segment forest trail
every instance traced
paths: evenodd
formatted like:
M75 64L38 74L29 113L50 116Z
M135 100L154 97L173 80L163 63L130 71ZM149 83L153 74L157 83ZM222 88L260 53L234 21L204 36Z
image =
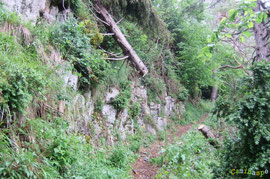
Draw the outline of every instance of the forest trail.
M145 147L141 147L139 153L140 156L136 161L133 166L133 175L134 179L152 179L157 175L159 168L159 167L150 163L149 160L156 157L160 155L159 151L166 145L163 141L157 140L159 141L157 141L146 148ZM194 124L189 124L184 126L178 125L175 133L173 130L169 130L168 142L172 143L175 136L180 137L191 129L193 125L199 124L204 121L207 117L209 113L205 113L205 114L201 116L200 120L198 121Z

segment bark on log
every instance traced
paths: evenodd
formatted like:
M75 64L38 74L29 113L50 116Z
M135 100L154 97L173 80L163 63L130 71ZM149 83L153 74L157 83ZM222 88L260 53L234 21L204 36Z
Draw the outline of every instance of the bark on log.
M98 1L95 3L95 7L97 11L102 20L106 22L104 24L108 30L112 33L114 33L114 37L117 42L122 49L125 55L129 57L135 67L140 73L143 77L144 76L148 73L148 70L144 63L141 60L135 51L129 43L112 17L103 5Z
M218 148L218 144L215 140L216 138L214 135L206 125L200 125L198 128L199 132L200 130L204 136L209 139L212 139L212 141L210 141L210 144L215 147Z
M65 101L61 100L60 99L58 107L58 111L60 114L64 114L65 106Z

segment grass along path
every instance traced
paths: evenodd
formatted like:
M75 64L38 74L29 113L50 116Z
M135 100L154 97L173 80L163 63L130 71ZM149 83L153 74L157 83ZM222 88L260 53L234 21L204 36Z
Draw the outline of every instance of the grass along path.
M151 179L155 177L157 175L160 168L157 166L150 163L149 161L151 158L155 158L161 154L159 153L162 148L166 146L166 145L163 141L157 140L156 142L152 144L148 147L147 148L143 147L140 148L139 153L140 156L136 161L133 166L133 175L134 179ZM185 133L189 131L192 127L194 125L200 124L202 122L207 118L208 114L209 113L205 113L205 114L201 116L200 120L195 123L190 124L183 126L179 125L176 129L177 129L175 133L173 130L169 130L168 140L171 144L172 143L175 136L180 137Z

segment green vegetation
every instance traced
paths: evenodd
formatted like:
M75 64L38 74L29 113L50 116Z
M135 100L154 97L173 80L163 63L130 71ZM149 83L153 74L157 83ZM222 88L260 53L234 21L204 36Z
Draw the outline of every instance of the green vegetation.
M40 116L44 119L37 118L36 114L29 112L28 105L38 106L42 103L52 103L57 102L58 96L65 96L62 90L62 82L55 80L56 69L52 69L43 58L38 48L47 48L42 50L50 50L49 46L51 44L60 49L63 58L72 62L75 69L80 74L80 88L94 88L93 85L102 84L111 68L109 63L105 61L103 55L96 49L92 48L90 42L91 38L84 33L85 25L78 23L76 19L71 18L64 24L49 26L42 23L37 26L24 26L16 15L5 11L1 7L1 26L7 26L7 22L14 32L20 33L21 28L25 28L29 34L17 35L11 32L0 33L0 73L1 77L0 82L0 109L1 113L0 156L0 174L1 178L68 178L72 177L85 178L91 176L97 178L130 178L129 169L129 164L133 161L135 156L133 152L126 147L101 147L96 151L92 145L90 145L84 137L74 133L69 130L69 124L65 120L58 118L51 112ZM30 42L26 46L25 35L30 38L34 34L38 39L35 41ZM24 119L22 123L18 123L17 115L22 113ZM41 42L43 46L34 46ZM62 97L58 99L63 101Z
M1 133L0 158L0 176L7 178L22 178L26 177L30 178L34 177L43 178L69 178L74 176L83 178L87 177L100 178L113 178L118 177L125 178L129 178L128 167L134 158L134 154L127 148L123 147L109 148L99 148L99 150L94 149L90 144L86 142L82 136L78 136L69 132L67 123L64 119L57 118L47 121L40 119L29 120L17 131L27 140L21 141L20 145L24 147L19 149L16 153L12 147L12 142L7 135Z
M45 86L49 85L49 81L45 79L45 75L49 74L49 70L45 67L41 66L39 62L35 59L36 51L32 52L33 47L28 47L30 48L17 51L23 47L16 43L14 38L5 34L0 34L0 55L1 59L0 63L1 67L0 72L1 77L0 84L0 94L3 94L0 99L0 107L10 111L11 113L16 112L23 112L33 98L34 97L38 97L42 98L45 94Z
M194 130L181 137L181 144L172 144L168 145L165 149L161 150L161 156L157 158L152 159L151 162L157 165L162 166L157 177L158 178L206 178L211 178L214 176L212 167L216 160L215 154L213 151L215 150L201 134Z
M136 119L136 117L140 114L141 110L141 107L139 103L138 102L134 102L136 103L132 104L132 106L130 106L128 113L130 118L132 119Z
M191 103L190 102L186 103L185 108L186 108L184 113L182 119L174 122L176 122L181 123L179 124L184 125L189 124L195 122L202 117L203 114L210 112L212 105L209 101L205 101L201 100L199 105L197 106L196 106Z
M220 104L215 112L219 114L222 113L224 118L231 126L235 126L238 130L231 134L227 134L224 143L224 148L221 152L220 155L223 162L217 175L226 175L226 173L220 171L228 171L234 168L247 168L251 170L259 170L263 167L268 168L269 166L268 154L269 150L268 148L269 138L269 123L266 121L269 117L268 101L269 99L267 91L269 91L269 64L261 63L257 63L253 65L252 70L255 77L248 77L243 80L244 81L241 93L246 95L236 103L228 104L225 108ZM241 161L235 159L241 157Z
M131 89L130 84L129 82L123 83L122 81L119 86L121 90L119 95L117 95L115 99L112 102L112 104L117 111L120 111L128 107L131 96Z
M150 72L142 78L138 73L130 60L126 57L128 49L119 46L116 40L110 32L94 7L96 2L92 0L52 0L50 7L57 7L65 18L61 23L57 22L49 23L41 17L37 20L36 24L24 22L16 13L7 11L0 1L0 178L132 178L132 166L141 147L148 147L157 140L165 145L160 156L149 160L160 168L157 178L229 178L236 177L251 178L255 176L230 173L232 169L247 169L253 171L264 171L270 168L270 126L269 121L270 85L269 5L263 1L255 0L238 1L234 0L225 1L213 0L208 4L201 0L151 0L97 0L107 9L134 50ZM195 128L168 145L171 129L198 122L206 112L210 115L204 122L215 135L216 139L207 139ZM118 112L112 122L105 115L102 109L105 104L113 107ZM109 102L105 102L106 91L113 87L119 89L119 94ZM171 105L167 103L167 96L172 96L175 106L170 117L166 115L167 109L171 110ZM139 99L141 94L131 94L135 89L139 93L144 93L143 88L147 91L147 99ZM151 114L153 102L160 105L158 114ZM168 124L164 131L159 131L159 124L166 119ZM67 86L78 78L78 88ZM211 140L218 141L219 145L215 148L209 144ZM146 100L150 108L142 108ZM182 102L185 106L185 113L180 109ZM155 129L156 136L147 132ZM127 130L125 135L121 136L123 130ZM158 121L152 116L158 115ZM266 174L260 177L270 178Z
M73 65L77 72L81 74L80 83L80 89L85 90L91 88L95 88L99 84L105 81L105 79L110 73L110 64L106 62L100 52L92 48L90 42L90 38L84 33L85 25L84 23L78 23L76 19L70 18L65 24L61 24L53 28L50 38L52 42L56 47L60 47L61 53L65 59L72 61Z
M128 136L127 140L129 144L129 149L134 152L139 152L139 150L142 146L147 147L149 146L149 144L154 142L156 138L157 137L152 134L148 133L149 134L144 134L141 128L137 127L137 132L135 134L131 135Z

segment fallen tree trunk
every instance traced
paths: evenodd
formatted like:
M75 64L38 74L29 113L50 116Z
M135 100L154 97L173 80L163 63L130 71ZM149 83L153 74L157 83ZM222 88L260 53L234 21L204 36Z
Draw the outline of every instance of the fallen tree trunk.
M198 130L202 132L202 133L206 138L211 139L210 142L211 145L217 148L219 147L218 144L215 139L217 138L214 136L214 135L206 125L200 125L198 128Z
M112 17L103 5L98 1L95 3L95 7L97 12L102 20L102 21L106 22L104 24L109 31L114 34L114 37L117 42L122 49L125 55L129 57L135 67L140 73L143 77L144 76L148 73L148 70L144 63L141 60L135 51L129 43Z

